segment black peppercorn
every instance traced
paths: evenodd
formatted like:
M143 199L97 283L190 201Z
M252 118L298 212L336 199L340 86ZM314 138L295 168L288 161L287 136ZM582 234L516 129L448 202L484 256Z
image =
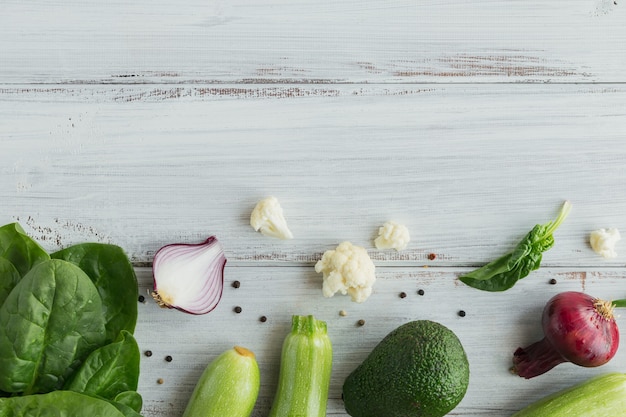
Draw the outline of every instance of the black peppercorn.
M555 285L557 282L557 280L553 278L552 279L551 278L549 282L551 285Z
M172 356L168 355L165 357L165 361L170 362L173 360Z
M240 288L240 283L239 281L235 281L232 283L232 287L235 288Z
M460 310L458 313L458 314L460 317L464 317L466 316L466 312L464 310Z
M407 295L406 292L401 292L399 295L400 298L406 298Z
M152 356L152 352L151 350L147 350L144 352L145 356L150 357Z
M139 295L138 298L138 302L143 303L145 302L145 297L143 295Z
M240 306L237 306L234 308L234 312L238 314L242 312L242 308Z
M267 317L265 316L261 316L259 319L260 322L265 322L267 321Z
M423 296L425 293L426 292L422 289L419 289L417 292L418 295Z
M365 324L365 320L361 319L360 320L359 319L357 323L358 325L359 326L363 326Z

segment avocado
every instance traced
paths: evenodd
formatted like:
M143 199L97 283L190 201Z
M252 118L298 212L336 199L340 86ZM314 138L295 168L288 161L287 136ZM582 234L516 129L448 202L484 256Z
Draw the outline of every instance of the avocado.
M343 386L343 398L346 411L353 417L443 417L457 406L465 395L469 382L469 363L464 349L459 339L451 330L439 323L427 320L418 320L401 325L386 336L371 352L367 357L346 379Z

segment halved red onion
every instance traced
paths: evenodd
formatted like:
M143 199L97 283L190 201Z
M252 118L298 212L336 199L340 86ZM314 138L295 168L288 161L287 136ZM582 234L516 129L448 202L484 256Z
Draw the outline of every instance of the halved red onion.
M198 244L188 244L180 243L167 245L159 249L154 256L152 271L153 275L153 290L151 294L159 306L166 308L173 308L187 313L199 315L209 313L218 305L222 295L226 260L222 246L215 236L211 236L205 242Z

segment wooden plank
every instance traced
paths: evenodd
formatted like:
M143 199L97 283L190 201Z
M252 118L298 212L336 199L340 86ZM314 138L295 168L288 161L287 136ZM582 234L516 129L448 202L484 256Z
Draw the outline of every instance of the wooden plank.
M347 417L341 399L341 388L346 377L387 333L405 322L424 319L437 321L454 331L463 344L469 359L471 373L469 389L464 399L451 415L470 417L486 416L505 417L542 396L600 373L625 370L626 355L621 348L612 361L600 368L582 368L568 363L559 365L548 373L528 381L509 373L512 353L519 346L526 346L542 337L540 319L543 306L552 295L562 291L584 291L595 296L609 299L624 296L615 290L623 287L624 268L573 269L541 268L505 293L485 293L463 285L455 278L467 269L457 268L405 268L379 267L373 295L362 304L352 303L347 296L322 297L321 278L311 267L226 267L224 295L216 310L204 316L192 316L173 310L161 309L150 299L139 305L139 321L136 333L142 351L151 350L152 357L142 357L140 387L145 403L143 414L147 417L180 415L203 368L220 353L238 343L255 352L261 369L261 390L254 416L267 416L277 384L282 341L289 331L291 314L311 314L327 322L334 350L329 406L327 415ZM150 270L139 268L140 291L146 295L152 285ZM230 286L235 279L241 282L239 289ZM239 315L232 310L236 306L243 308ZM358 319L365 319L365 326L357 326ZM624 326L624 317L618 317L618 325ZM339 310L346 310L347 316L339 316ZM261 315L268 317L266 322L258 321ZM168 354L174 359L170 362L163 360ZM463 317L457 315L461 309L467 314ZM399 297L400 292L406 292L406 298ZM550 284L551 279L557 279L555 286Z
M142 351L151 350L152 356L142 356L140 387L146 417L180 416L199 375L208 362L237 343L255 351L262 371L262 386L254 417L266 416L277 384L281 345L293 314L312 314L328 323L335 350L328 416L347 417L340 397L343 380L390 330L412 319L431 319L450 327L466 346L472 372L468 395L451 415L504 417L544 395L603 372L626 370L623 348L609 365L589 370L566 363L530 382L508 373L513 350L541 338L540 311L551 294L572 289L607 298L623 298L624 251L618 243L618 257L609 261L593 253L588 243L588 232L604 226L625 230L626 195L626 87L623 70L626 66L626 9L620 0L575 0L570 2L459 0L436 2L352 0L200 1L30 1L4 0L0 18L0 224L17 221L50 252L78 242L98 241L121 245L137 268L141 295L136 335ZM223 242L227 258L225 295L215 312L198 317L159 308L147 295L152 285L149 266L156 249L170 242L199 242L213 233ZM533 225L551 220L567 198L575 209L555 235L557 245L544 255L543 266L506 293L482 293L458 282L457 276L508 251ZM361 305L343 296L321 297L321 277L312 267L324 252L345 239L365 247L377 265L377 282L372 297ZM278 196L295 239L284 242L264 237L249 227L249 215L257 200L268 195ZM388 219L407 224L413 239L405 252L376 250L372 244L379 226Z
M366 247L377 263L420 266L424 263L453 266L479 265L507 251L534 225L552 220L564 200L572 200L575 210L556 235L558 243L543 259L547 266L623 265L623 256L607 261L592 252L587 242L588 232L604 226L625 230L626 150L623 145L626 116L626 89L620 84L599 86L537 85L389 86L307 86L311 94L295 97L285 92L291 87L259 86L259 98L236 94L154 95L154 86L93 86L26 90L6 88L0 92L0 198L3 202L2 223L18 221L50 250L85 241L111 242L124 247L136 265L148 264L159 246L177 241L196 242L214 234L223 241L230 264L311 264L326 250L346 239ZM261 236L249 226L249 214L258 200L268 195L278 196L295 239L285 242ZM405 252L374 250L372 242L381 224L392 219L406 224L413 238ZM332 98L313 89L329 87L337 92ZM436 261L427 261L430 253L436 254Z
M434 3L403 0L389 1L272 1L187 1L182 4L164 1L104 2L94 0L25 2L4 0L0 23L0 83L215 83L307 83L538 82L622 82L626 58L622 46L626 41L626 7L614 0L575 0L564 4L537 0L518 1L456 0Z

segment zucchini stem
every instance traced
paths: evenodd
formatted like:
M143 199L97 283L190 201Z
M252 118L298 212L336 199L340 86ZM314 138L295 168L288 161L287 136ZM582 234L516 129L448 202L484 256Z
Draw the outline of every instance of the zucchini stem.
M292 333L298 333L310 335L317 334L327 334L327 326L326 322L319 320L315 319L313 315L303 316L298 315L294 315L292 318Z

